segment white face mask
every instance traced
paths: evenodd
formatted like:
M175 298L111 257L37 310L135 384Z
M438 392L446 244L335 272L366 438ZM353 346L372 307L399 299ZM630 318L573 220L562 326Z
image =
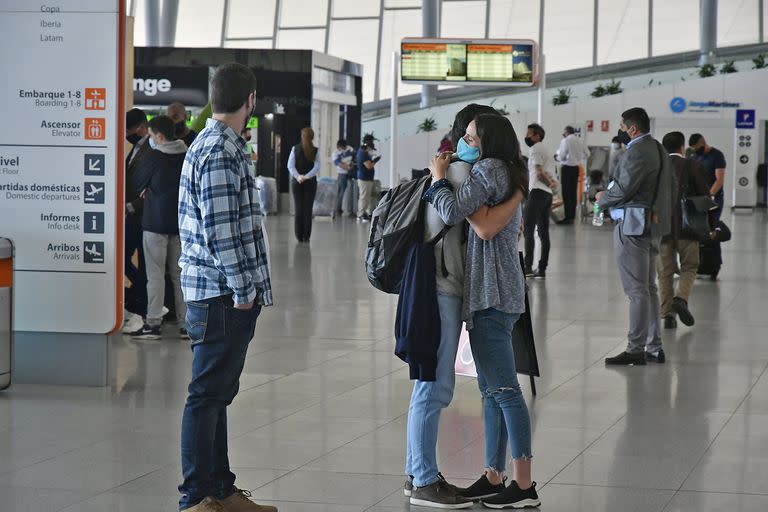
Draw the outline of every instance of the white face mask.
M617 150L620 149L621 145L618 143L612 143L612 148L613 150Z

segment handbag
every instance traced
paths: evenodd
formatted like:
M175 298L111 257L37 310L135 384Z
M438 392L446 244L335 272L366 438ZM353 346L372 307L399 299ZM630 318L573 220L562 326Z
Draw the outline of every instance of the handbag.
M709 220L709 211L718 206L713 199L708 195L688 196L688 178L690 170L690 161L686 159L686 164L684 172L684 180L680 207L682 212L681 231L685 231L694 235L700 239L704 239L708 238L711 231Z

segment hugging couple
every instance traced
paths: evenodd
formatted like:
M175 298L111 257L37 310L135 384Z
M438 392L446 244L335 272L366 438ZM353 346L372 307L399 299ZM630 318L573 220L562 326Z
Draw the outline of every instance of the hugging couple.
M531 474L532 451L530 416L518 383L511 337L514 325L525 309L525 280L518 254L518 242L522 215L520 205L528 193L528 174L520 153L520 144L510 121L488 106L470 104L457 113L452 129L451 141L456 151L435 155L430 164L433 182L423 197L432 205L427 207L425 240L431 239L447 225L455 225L435 247L438 271L436 276L441 328L435 381L415 381L408 414L405 494L413 505L447 509L469 508L479 499L485 507L497 509L535 507L541 505ZM466 321L482 399L485 442L485 471L477 481L467 488L459 488L448 483L438 471L436 453L440 412L452 401L455 382L454 368L462 322ZM511 452L514 478L507 486L505 477L507 444Z

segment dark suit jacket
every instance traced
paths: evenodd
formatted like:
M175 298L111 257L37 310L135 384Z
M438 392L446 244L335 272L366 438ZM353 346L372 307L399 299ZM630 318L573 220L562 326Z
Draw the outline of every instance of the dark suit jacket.
M670 155L671 159L677 179L677 188L676 193L672 195L673 199L672 209L673 213L672 224L672 233L664 240L677 239L698 240L699 237L682 229L682 207L681 203L684 193L688 196L700 196L709 194L708 176L706 168L698 161L681 157L676 155Z

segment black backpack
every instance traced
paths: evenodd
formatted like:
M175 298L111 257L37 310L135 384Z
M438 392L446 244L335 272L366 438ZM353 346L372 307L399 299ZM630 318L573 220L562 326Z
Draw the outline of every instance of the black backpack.
M389 190L381 200L373 213L369 240L365 260L367 277L371 284L376 288L387 293L399 294L405 263L411 248L415 245L424 241L424 216L425 202L422 198L423 193L428 189L431 183L431 176L426 176L416 180L412 180L401 184ZM450 227L446 228L430 242L437 243Z

